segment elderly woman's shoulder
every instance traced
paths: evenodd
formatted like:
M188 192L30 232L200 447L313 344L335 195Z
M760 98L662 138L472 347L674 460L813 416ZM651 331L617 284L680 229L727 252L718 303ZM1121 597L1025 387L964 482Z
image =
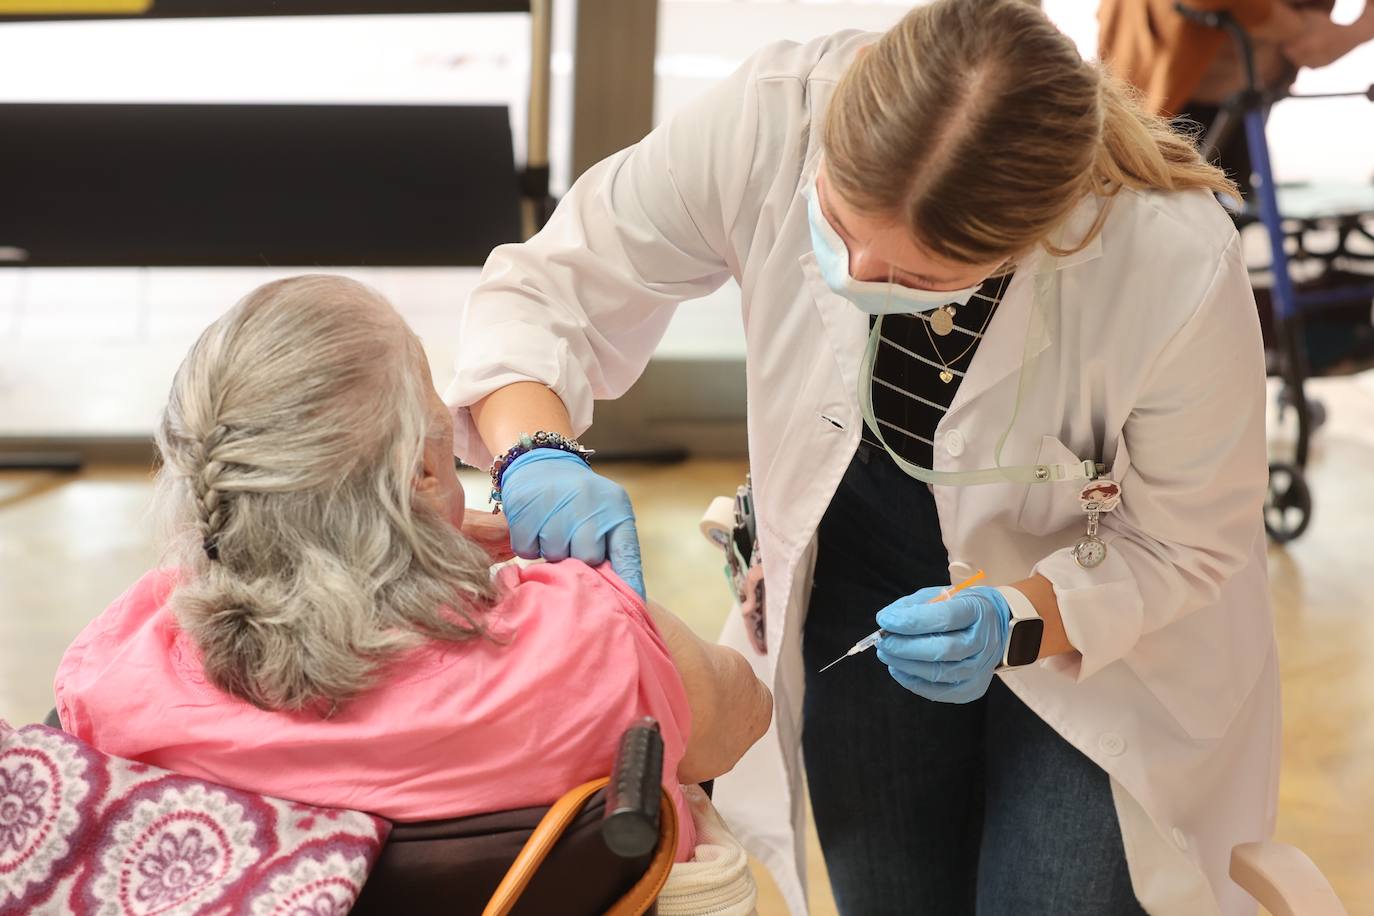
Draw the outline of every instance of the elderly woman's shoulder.
M624 615L639 619L647 614L644 603L635 592L616 575L609 563L594 568L574 558L556 563L537 561L514 561L498 570L497 581L505 603L515 599L521 602L532 601L553 607L562 606L584 608L593 613Z

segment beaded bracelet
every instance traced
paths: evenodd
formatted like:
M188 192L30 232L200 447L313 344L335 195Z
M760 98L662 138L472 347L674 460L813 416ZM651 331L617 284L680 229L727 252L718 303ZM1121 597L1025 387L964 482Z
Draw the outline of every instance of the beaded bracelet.
M566 437L556 432L537 431L532 434L522 434L516 444L500 456L496 458L491 467L492 488L490 498L499 510L502 502L501 493L502 476L511 463L518 457L539 448L550 448L575 454L590 465L590 457L595 454L594 450L586 448L574 439Z

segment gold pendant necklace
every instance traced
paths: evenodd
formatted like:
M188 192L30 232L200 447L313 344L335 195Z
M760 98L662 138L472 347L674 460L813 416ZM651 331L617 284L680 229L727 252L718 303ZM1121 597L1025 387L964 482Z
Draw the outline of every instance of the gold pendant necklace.
M929 318L929 325L936 335L943 337L949 335L954 327L954 319L957 309L952 305L945 305L933 312Z
M1005 274L997 293L989 307L988 313L981 327L967 347L951 360L946 360L940 352L934 338L931 334L931 327L934 322L934 315L931 321L923 322L932 349L942 366L939 377L943 383L948 384L954 380L954 373L950 368L950 363L957 363L975 347L989 325L993 314L1000 302L1011 274ZM950 316L951 330L953 325L952 316Z

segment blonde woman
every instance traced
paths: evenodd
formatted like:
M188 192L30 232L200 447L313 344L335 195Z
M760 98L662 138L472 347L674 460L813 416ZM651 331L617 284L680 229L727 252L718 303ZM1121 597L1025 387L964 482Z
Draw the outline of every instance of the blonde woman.
M493 581L481 518L468 518L452 455L451 419L433 386L421 343L378 293L339 276L302 276L268 284L252 292L205 331L179 368L157 437L163 506L172 536L169 563L145 575L86 628L64 655L54 685L63 728L107 753L242 789L312 804L363 810L405 823L548 805L568 789L609 772L619 735L641 716L654 716L664 737L664 784L679 807L680 839L665 912L679 912L705 891L728 913L747 912L754 892L745 858L699 792L681 788L725 773L768 727L770 695L735 651L702 642L667 610L646 604L607 567L574 562L503 568ZM482 901L459 901L472 913Z
M1254 909L1226 874L1231 846L1268 835L1276 802L1278 690L1260 514L1265 489L1264 368L1253 301L1234 228L1213 197L1230 183L1073 46L1034 5L1014 0L940 0L914 9L885 35L850 32L762 49L733 76L629 148L587 171L537 238L495 250L464 312L459 375L446 397L455 410L459 454L495 466L516 549L553 556L610 556L633 579L629 502L565 441L591 424L594 399L618 397L636 380L679 302L738 281L746 330L750 454L767 597L765 652L753 650L738 618L724 632L775 689L775 730L717 788L717 802L802 913L803 765L831 883L842 913L1243 913ZM880 625L886 632L875 650L818 671ZM945 602L931 600L975 569L988 579ZM531 452L511 445L539 430L559 434ZM1116 500L1095 499L1106 480L1119 487Z

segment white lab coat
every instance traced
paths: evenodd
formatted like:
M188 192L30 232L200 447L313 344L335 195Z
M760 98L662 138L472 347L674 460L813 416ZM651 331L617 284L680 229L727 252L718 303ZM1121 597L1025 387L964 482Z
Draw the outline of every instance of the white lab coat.
M1067 549L1085 530L1075 481L935 488L943 536L951 560L984 568L994 583L1014 582L1037 570L1053 583L1075 653L1001 676L1023 702L1110 774L1134 886L1147 911L1160 914L1247 913L1254 908L1226 875L1231 846L1270 835L1277 802L1278 682L1260 513L1266 478L1263 365L1258 322L1235 230L1209 194L1126 193L1114 198L1102 234L1075 255L1044 256L1018 270L936 435L935 466L944 472L988 467L1013 410L1037 287L1043 316L1024 399L1001 458L1005 465L1101 460L1123 488L1123 505L1101 523L1109 555L1096 570L1079 569ZM490 460L463 406L512 381L542 381L562 396L578 432L591 425L594 399L621 396L643 371L678 302L704 295L733 276L740 284L747 345L749 445L766 579L768 653L756 654L733 617L722 639L742 651L776 695L772 730L716 788L719 808L750 849L771 868L794 912L804 912L801 635L815 550L815 530L859 442L858 374L868 326L866 315L824 286L811 252L803 188L816 170L824 108L845 66L873 36L849 31L810 43L773 45L636 145L589 169L535 240L495 249L463 313L456 380L446 394L455 409L458 453L476 465ZM1082 203L1055 240L1061 249L1081 239L1103 203Z

